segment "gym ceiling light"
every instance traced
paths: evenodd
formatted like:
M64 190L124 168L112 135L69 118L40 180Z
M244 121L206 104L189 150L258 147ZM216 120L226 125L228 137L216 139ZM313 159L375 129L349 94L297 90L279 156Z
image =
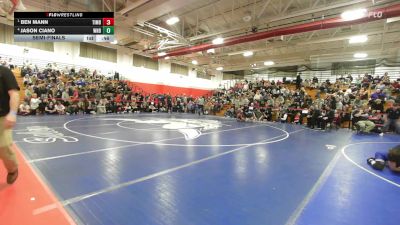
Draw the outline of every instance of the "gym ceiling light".
M354 56L354 58L365 58L369 55L366 53L355 53Z
M211 53L214 54L215 53L215 49L209 49L208 48L207 53Z
M218 45L223 43L224 41L224 39L220 37L219 38L215 38L212 42L214 45Z
M275 64L273 61L265 61L264 64L266 66L271 66Z
M365 43L368 39L367 35L357 35L359 36L354 36L349 39L349 44L361 43Z
M181 20L177 17L172 17L167 20L166 21L167 24L169 25L173 25L179 22Z
M166 52L161 52L157 53L158 56L161 57L166 55Z
M341 14L341 18L346 21L356 20L364 17L367 16L367 9L363 8L364 9L358 9L346 11Z
M253 55L254 53L251 51L247 51L243 53L244 58L245 57L249 57Z

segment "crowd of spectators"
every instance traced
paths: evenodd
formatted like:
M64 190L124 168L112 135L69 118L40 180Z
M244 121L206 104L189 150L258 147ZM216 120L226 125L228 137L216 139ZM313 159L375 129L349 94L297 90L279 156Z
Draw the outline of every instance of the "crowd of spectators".
M303 124L313 129L325 129L329 127L341 127L346 121L349 127L365 132L377 131L384 132L391 131L400 133L400 90L399 81L391 81L388 73L381 76L372 76L368 74L354 78L350 75L340 76L333 84L328 80L320 82L316 76L311 79L302 80L300 73L291 85L285 78L281 81L272 81L260 79L252 81L246 80L237 82L234 86L228 89L219 89L209 96L194 97L185 95L172 96L168 94L145 93L138 88L131 89L125 82L98 74L96 70L91 72L87 69L59 69L56 64L49 64L46 69L39 70L36 66L24 65L21 69L21 74L25 88L25 101L19 106L19 115L64 114L95 114L118 113L153 112L180 112L206 114L215 114L228 105L224 116L235 118L239 121L268 121L287 122Z
M67 114L69 115L80 114L132 113L149 112L182 112L206 114L214 114L220 110L223 105L215 101L215 98L203 96L196 98L184 94L175 96L169 94L147 93L141 91L139 86L136 90L128 86L126 82L117 80L113 77L101 75L95 71L91 72L87 69L81 69L77 71L74 69L59 69L56 64L48 64L47 69L39 70L37 66L25 65L21 68L21 75L23 79L25 101L19 106L19 115Z
M0 56L0 65L7 67L11 68L9 69L14 69L14 66L12 58L8 58L8 59L4 57Z
M380 133L390 131L400 133L400 108L399 81L391 81L387 72L382 77L366 74L355 79L350 75L340 76L334 84L327 80L323 82L319 82L317 76L310 80L304 80L298 75L295 81L295 85L290 86L286 83L265 80L245 81L239 82L232 88L228 90L224 90L219 94L233 104L226 114L227 117L235 117L240 121L266 120L270 121L289 122L303 124L311 128L325 129L328 127L333 127L340 128L345 121L350 126L362 132L367 132L376 131ZM315 96L309 96L311 92L315 93Z

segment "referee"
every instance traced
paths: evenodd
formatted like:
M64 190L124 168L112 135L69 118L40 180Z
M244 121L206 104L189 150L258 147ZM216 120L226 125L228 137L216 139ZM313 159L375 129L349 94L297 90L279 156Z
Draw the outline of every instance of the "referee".
M18 165L17 161L16 156L12 148L13 141L12 136L12 129L15 125L18 105L19 99L19 87L13 74L10 69L0 65L0 158L3 162L8 172L7 179L7 184L13 184L18 176Z

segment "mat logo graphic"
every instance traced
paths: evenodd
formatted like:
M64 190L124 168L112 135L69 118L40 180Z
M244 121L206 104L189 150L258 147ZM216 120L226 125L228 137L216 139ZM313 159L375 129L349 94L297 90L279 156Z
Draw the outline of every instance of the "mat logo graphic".
M25 128L28 130L25 132L17 132L17 134L22 134L31 135L31 137L22 138L24 142L26 142L35 144L52 143L56 142L57 140L61 140L65 142L76 142L80 141L78 139L74 137L66 136L63 134L51 128L44 126L32 126Z
M328 151L329 150L333 150L337 147L334 145L325 145Z
M117 120L121 121L132 122L140 124L162 124L162 128L170 130L176 130L184 135L186 140L190 140L198 138L202 133L202 131L214 129L221 127L221 121L198 119L200 120L192 119L147 119L149 120L143 119L114 119L110 118L105 120Z

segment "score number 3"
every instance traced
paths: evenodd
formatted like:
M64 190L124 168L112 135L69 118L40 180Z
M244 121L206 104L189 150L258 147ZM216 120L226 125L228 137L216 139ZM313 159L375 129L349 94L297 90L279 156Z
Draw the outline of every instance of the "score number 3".
M114 24L114 18L103 18L103 26L113 26Z

